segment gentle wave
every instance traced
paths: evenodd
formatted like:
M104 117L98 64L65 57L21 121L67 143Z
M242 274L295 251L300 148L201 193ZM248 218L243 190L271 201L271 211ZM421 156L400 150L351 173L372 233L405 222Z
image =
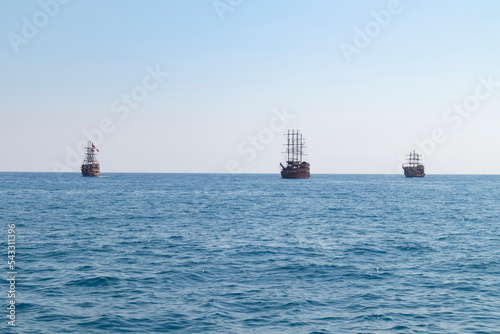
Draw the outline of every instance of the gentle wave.
M211 175L151 174L111 174L95 179L79 177L75 174L0 173L0 214L17 228L18 297L19 333L396 333L498 333L500 289L500 223L500 176L429 176L416 182L401 176L316 175L303 182L289 182L276 175L233 175L221 182Z

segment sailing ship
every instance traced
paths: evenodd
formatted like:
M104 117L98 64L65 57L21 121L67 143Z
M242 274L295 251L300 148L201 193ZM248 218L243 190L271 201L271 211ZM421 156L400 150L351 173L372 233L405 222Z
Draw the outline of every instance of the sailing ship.
M287 147L285 151L287 157L286 160L286 166L280 163L281 169L282 167L281 174L282 178L292 179L303 178L310 178L310 164L302 160L305 155L303 152L304 146L304 141L302 135L300 131L292 129L288 131L285 135L287 136L287 142L283 145Z
M402 165L402 167L404 171L404 175L411 178L414 177L423 177L427 174L425 174L425 169L421 159L421 154L415 153L415 150L408 155L407 156L407 162Z
M100 176L100 165L98 161L96 159L96 151L99 152L99 151L94 145L90 140L86 148L86 154L85 158L81 167L81 171L83 176Z

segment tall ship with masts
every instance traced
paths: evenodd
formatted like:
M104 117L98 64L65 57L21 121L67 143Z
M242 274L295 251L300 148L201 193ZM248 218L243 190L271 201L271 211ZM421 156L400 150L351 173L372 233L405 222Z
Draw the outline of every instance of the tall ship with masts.
M406 163L404 163L402 167L404 171L404 175L411 178L414 177L423 177L426 175L425 172L425 168L422 162L421 154L419 154L414 151L409 154L408 153Z
M83 176L100 176L100 165L98 161L96 159L96 151L99 152L99 151L94 145L90 140L86 148L86 154L85 158L81 167L81 171Z
M304 145L305 143L302 136L301 131L292 129L285 134L287 136L287 140L284 145L287 149L282 153L286 153L286 166L280 163L281 169L282 167L281 174L282 178L294 179L301 178L310 178L310 164L302 159L307 155L303 152L305 147Z

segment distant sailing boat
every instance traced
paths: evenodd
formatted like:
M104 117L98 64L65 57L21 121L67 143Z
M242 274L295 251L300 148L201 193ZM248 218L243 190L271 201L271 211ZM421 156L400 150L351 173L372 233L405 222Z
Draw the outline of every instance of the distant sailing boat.
M89 141L88 144L86 148L86 155L83 163L81 167L81 171L83 176L100 176L100 165L98 161L96 159L96 155L95 151L99 152L99 150L95 147L93 143Z
M405 176L408 177L423 177L427 174L425 174L425 169L421 159L421 154L415 153L415 151L412 151L407 157L407 161L402 167L404 171Z
M287 137L286 150L286 151L282 153L287 153L286 166L280 163L281 169L282 167L281 174L282 178L310 178L310 164L302 160L305 155L303 152L304 144L305 143L299 130L292 130L294 129L288 131L286 135Z

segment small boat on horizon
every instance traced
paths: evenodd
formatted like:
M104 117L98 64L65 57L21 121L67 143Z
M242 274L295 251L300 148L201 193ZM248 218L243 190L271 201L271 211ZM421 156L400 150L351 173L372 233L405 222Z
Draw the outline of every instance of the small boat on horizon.
M421 155L422 157L422 155L415 152L415 149L414 151L407 155L407 159L406 163L403 163L402 167L404 171L404 175L409 178L418 177L423 177L426 175L425 172L425 168L422 162Z
M283 153L287 153L286 163L286 167L280 162L281 169L281 174L282 178L292 179L305 178L310 178L310 164L302 160L305 155L303 152L305 142L304 141L302 135L299 130L292 130L288 130L286 136L287 136L286 149Z
M85 158L81 167L82 176L100 176L100 165L96 158L96 151L99 152L99 151L94 145L90 140L86 148L86 154Z

